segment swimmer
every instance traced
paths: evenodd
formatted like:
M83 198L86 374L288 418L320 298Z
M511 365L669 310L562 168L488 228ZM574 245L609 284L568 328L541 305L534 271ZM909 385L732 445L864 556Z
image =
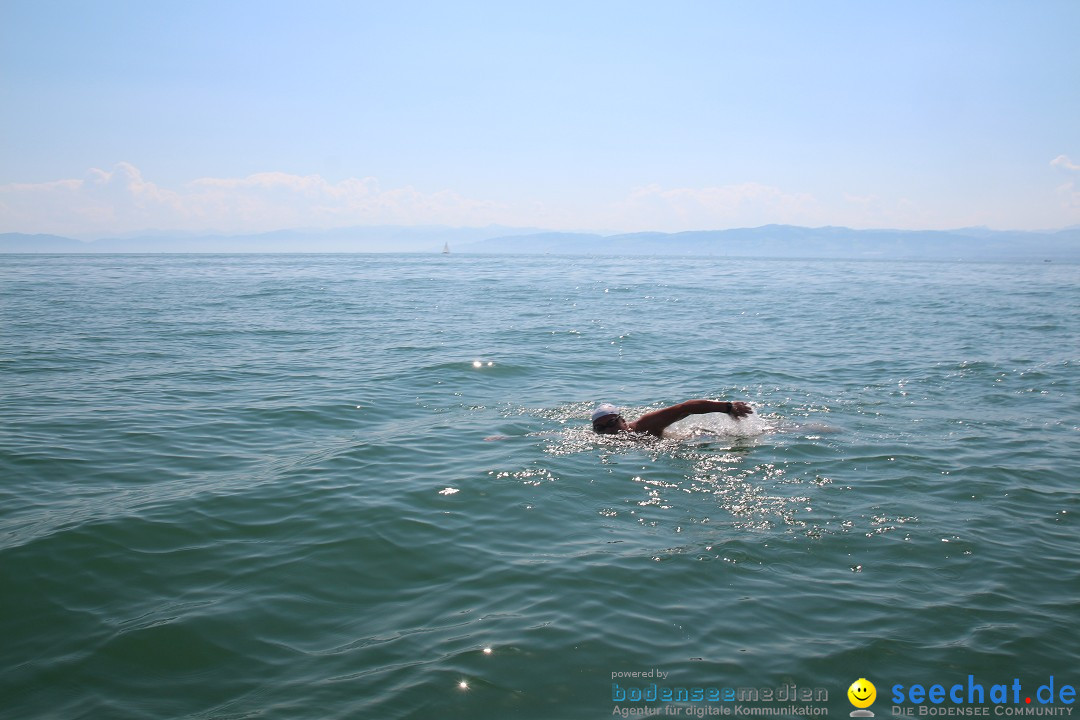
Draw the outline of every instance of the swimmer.
M697 399L687 401L665 408L650 412L631 422L625 420L614 405L605 403L598 406L592 414L592 426L594 431L601 434L636 433L662 437L665 428L691 415L718 412L725 413L736 420L754 413L748 403Z

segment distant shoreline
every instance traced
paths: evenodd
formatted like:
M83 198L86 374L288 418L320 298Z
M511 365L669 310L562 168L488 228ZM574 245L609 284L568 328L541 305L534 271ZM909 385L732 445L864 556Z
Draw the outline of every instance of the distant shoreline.
M545 232L532 229L387 226L304 231L289 230L251 235L211 235L184 237L160 234L84 241L57 235L13 233L0 234L0 254L279 254L440 253L448 243L453 255L492 254L603 256L657 256L875 260L930 260L1007 262L1080 261L1080 226L1054 231L1002 231L974 228L944 231L861 230L839 227L811 228L778 224L752 228L672 233L649 232L607 235L588 233Z

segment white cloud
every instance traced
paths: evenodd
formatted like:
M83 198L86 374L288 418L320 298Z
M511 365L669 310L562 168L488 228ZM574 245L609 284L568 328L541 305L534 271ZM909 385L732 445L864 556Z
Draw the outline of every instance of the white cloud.
M1062 206L1069 209L1080 208L1080 190L1078 190L1074 182L1069 182L1058 187L1057 192L1062 201Z
M164 231L250 233L286 228L326 228L377 224L476 226L494 224L582 229L605 228L630 231L647 229L673 231L760 225L771 223L826 224L817 200L809 194L787 192L758 182L714 187L665 189L655 184L634 190L620 201L605 207L584 200L577 208L555 207L534 198L514 207L467 197L452 191L423 192L411 186L384 188L376 178L350 178L333 183L318 175L297 175L281 172L264 172L241 177L204 177L177 188L166 188L144 178L138 167L120 162L110 171L92 169L82 178L34 184L0 185L0 231L48 232L88 239L151 229Z
M677 231L765 225L770 223L791 224L814 224L822 219L821 208L816 198L811 194L787 192L775 187L753 182L713 187L665 189L655 184L633 190L624 200L616 204L611 222L629 229L646 229L666 231Z
M294 227L328 228L353 225L404 224L483 225L508 221L509 210L494 203L469 199L451 191L425 193L410 187L383 189L375 178L350 178L334 184L317 175L300 176L279 172L258 173L241 178L200 178L178 189L165 188L145 179L137 167L121 162L111 172L92 168L84 178L33 184L19 183L0 186L0 231L48 232L87 238L134 232L151 228L174 231L247 233Z
M1058 167L1072 171L1080 171L1080 166L1072 162L1068 156L1063 154L1058 156L1051 161L1051 166Z
M1070 180L1057 188L1057 192L1063 207L1069 210L1080 208L1080 190L1077 189L1075 181ZM1063 154L1056 157L1050 164L1055 167L1074 172L1080 171L1080 165L1073 163L1069 157Z
M943 225L921 209L916 203L905 197L889 200L876 195L867 195L863 196L843 193L844 206L833 216L841 219L836 223L855 228L925 229ZM965 223L953 221L958 225Z
M1006 227L1044 224L1053 212L1042 212L1039 223L1023 223L1004 213L988 218L989 209L981 205L974 209L961 203L934 204L926 199L882 196L863 192L826 197L754 182L705 187L664 187L654 184L630 190L616 202L602 203L585 196L555 204L533 196L508 205L467 197L451 190L425 192L410 186L386 188L373 176L332 182L318 175L266 172L240 177L203 177L171 189L149 180L131 163L119 163L111 170L90 169L82 179L0 185L0 232L45 232L91 239L151 230L181 233L250 233L289 228L327 228L370 225L528 226L554 229L632 231L654 230L671 232L780 224L919 229L985 224ZM1060 224L1073 223L1080 200L1076 182L1070 177L1058 190ZM1061 155L1050 164L1068 172L1080 170L1067 156Z

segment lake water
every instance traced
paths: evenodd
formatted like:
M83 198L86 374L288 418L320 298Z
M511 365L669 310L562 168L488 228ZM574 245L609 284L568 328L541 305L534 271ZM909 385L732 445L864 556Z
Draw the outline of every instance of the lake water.
M849 716L848 686L862 677L876 685L876 717L889 717L894 705L959 709L977 684L988 712L1072 709L1062 687L1080 685L1080 266L670 258L377 255L99 256L0 257L0 712L4 718L605 718L648 710L681 718L750 710L775 717ZM695 397L746 400L757 414L739 423L717 414L688 418L658 441L595 436L587 418L597 402L617 403L629 416ZM906 693L936 684L963 687L939 704Z

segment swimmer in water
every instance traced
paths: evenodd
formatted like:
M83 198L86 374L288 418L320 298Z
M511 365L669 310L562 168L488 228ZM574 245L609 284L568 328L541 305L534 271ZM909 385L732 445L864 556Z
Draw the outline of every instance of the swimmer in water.
M605 403L598 406L592 414L592 426L594 431L601 434L638 433L662 437L665 428L691 415L718 412L726 413L736 420L754 413L748 403L697 399L687 401L665 408L650 412L631 422L625 420L614 405Z

